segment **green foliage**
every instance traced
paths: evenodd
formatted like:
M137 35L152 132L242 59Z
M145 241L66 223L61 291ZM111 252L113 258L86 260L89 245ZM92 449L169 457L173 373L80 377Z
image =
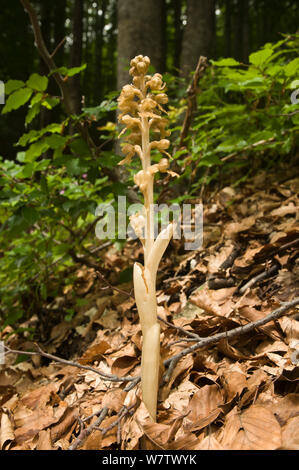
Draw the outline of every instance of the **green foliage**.
M260 50L251 54L249 58L249 65L242 64L231 58L226 58L212 62L212 67L209 67L200 82L201 91L198 95L198 109L188 138L185 142L186 148L179 151L174 155L178 164L182 167L183 175L180 179L185 182L186 193L197 194L202 184L225 177L236 183L261 167L270 168L285 159L289 159L297 153L299 121L298 106L291 103L291 93L298 85L299 60L296 56L298 48L299 35L292 38L288 37L275 44L268 43ZM177 116L174 112L173 120L174 130L179 130L176 126ZM184 108L186 104L180 101L179 106Z
M42 106L51 109L60 103L59 99L50 95L47 90L48 78L34 73L27 81L9 80L6 85L7 101L2 113L9 113L27 104L28 109L25 120L26 132L21 136L16 144L18 150L15 162L0 157L0 262L0 327L15 325L37 312L41 321L47 321L40 312L43 303L52 299L65 285L72 284L74 280L70 270L75 263L72 254L89 256L88 248L92 245L97 245L94 230L88 231L95 219L96 206L108 198L113 201L115 188L102 171L104 165L101 158L97 158L80 134L74 131L74 126L78 120L86 127L115 108L115 103L108 99L93 109L87 109L73 122L69 116L60 122L53 122L41 129L34 128L35 118L40 113ZM76 70L64 68L65 73L70 76L81 71L85 67L77 67ZM113 152L106 150L104 159L117 160ZM66 319L70 320L75 311L71 308L66 311Z

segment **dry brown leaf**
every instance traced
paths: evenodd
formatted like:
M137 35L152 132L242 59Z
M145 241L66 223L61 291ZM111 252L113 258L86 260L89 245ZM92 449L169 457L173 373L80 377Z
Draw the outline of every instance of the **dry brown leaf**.
M105 328L113 330L120 326L120 322L118 314L116 311L106 308L105 310L99 319L95 320L94 323L96 323L100 325Z
M220 289L218 290L211 290L205 285L203 289L198 290L190 297L190 301L194 304L208 312L214 315L218 316L222 316L229 317L233 310L235 304L231 297L236 289L236 287Z
M113 388L115 389L108 390L105 394L102 401L102 407L105 407L118 413L124 405L125 399L127 395L127 393L123 390L119 388Z
M235 222L227 223L225 226L224 232L228 237L232 237L235 234L246 231L250 228L255 225L256 221L257 215L253 215L255 216L250 216L245 218L240 221L242 222Z
M49 427L48 429L40 431L38 435L38 439L36 449L39 450L53 450L55 449L53 446L51 438L51 431Z
M110 349L110 345L108 342L104 341L100 341L99 343L93 345L87 349L78 361L80 364L85 365L91 363L96 360L99 360L106 351Z
M289 419L299 416L299 395L295 393L291 393L283 397L278 397L277 402L273 404L273 403L269 404L272 410L281 426L285 425Z
M101 431L97 430L94 430L87 438L84 444L81 448L81 449L86 450L100 450L102 447L102 435Z
M171 376L170 380L160 389L159 394L159 400L164 401L167 397L171 389L173 384L178 377L184 374L185 375L192 368L193 364L193 357L189 355L186 355L179 360L174 369Z
M196 448L199 450L224 450L224 448L222 446L214 436L206 436L200 443L198 447Z
M167 450L198 450L200 447L200 443L198 439L195 435L196 434L189 433L185 433L185 435L184 436L179 438L172 442L171 442L167 448Z
M163 407L166 409L176 410L184 414L190 401L190 396L191 396L198 391L198 387L191 382L187 380L180 384L175 390L170 393L163 403Z
M287 423L282 429L282 446L280 446L284 449L291 450L299 450L299 416L290 419Z
M39 387L34 390L27 393L21 398L21 402L28 408L32 410L40 409L46 405L50 401L52 394L54 394L58 391L59 387L59 383L52 383Z
M272 216L277 217L284 217L285 215L292 214L296 214L298 210L294 203L291 202L287 205L283 206L283 205L278 208L273 210L271 213Z
M229 402L237 395L241 395L242 392L247 385L246 374L242 365L243 364L236 363L230 365L223 370L221 376L223 379L223 386L226 393L226 401Z
M15 439L14 428L13 430L13 425L9 416L7 412L2 412L1 418L0 431L0 449L3 450L8 450Z
M137 356L130 356L126 355L116 359L113 363L111 369L112 374L116 375L120 377L126 376L130 370L131 371L139 362L139 360L135 357Z
M49 426L58 422L62 415L64 414L66 406L65 404L61 404L60 406L53 408L49 406L45 406L34 411L21 404L19 405L14 414L14 419L16 427L15 432L16 442L20 444L27 440L32 438L43 429L47 428Z
M233 249L233 245L230 243L220 249L220 252L215 254L216 255L210 255L208 265L208 272L211 274L216 273L220 270L219 269L222 264L228 257L231 253Z
M205 385L199 390L195 393L191 399L188 407L186 411L187 416L185 420L186 426L185 424L186 429L194 431L201 429L212 422L218 417L221 412L219 406L223 404L223 399L221 391L217 385Z
M251 407L242 412L239 412L236 407L226 416L224 425L222 438L220 442L223 447L230 450L274 450L279 448L281 444L281 429L273 413L268 409L259 405L252 405Z
M79 413L77 408L73 408L70 407L66 408L65 412L56 424L51 427L51 438L52 442L56 442L57 440L61 439L67 435L75 422L77 421Z

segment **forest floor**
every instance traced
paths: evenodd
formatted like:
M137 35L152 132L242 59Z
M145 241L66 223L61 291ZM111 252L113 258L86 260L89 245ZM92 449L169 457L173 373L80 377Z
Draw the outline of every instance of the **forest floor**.
M131 450L136 449L178 450L217 449L252 450L299 449L299 328L298 301L292 306L287 304L298 297L299 275L298 254L299 244L298 201L299 179L289 170L278 175L261 172L238 187L228 186L216 192L205 195L203 248L195 251L184 251L184 241L173 239L161 263L157 283L158 313L161 325L161 382L156 423L152 422L141 400L139 377L142 337L131 282L120 283L120 274L131 270L134 259L142 260L142 251L137 242L130 242L119 252L112 245L102 253L102 277L93 269L82 265L76 272L77 282L48 306L48 339L35 345L7 328L1 337L12 351L38 351L21 362L16 360L20 355L12 352L6 355L6 363L0 367L0 395L1 417L0 448L8 450L85 449ZM76 298L85 299L71 321L61 320L52 325L53 312L65 309L72 301L74 293ZM281 307L286 309L264 324L254 324ZM231 335L227 332L253 322L252 328ZM219 334L209 345L204 339Z

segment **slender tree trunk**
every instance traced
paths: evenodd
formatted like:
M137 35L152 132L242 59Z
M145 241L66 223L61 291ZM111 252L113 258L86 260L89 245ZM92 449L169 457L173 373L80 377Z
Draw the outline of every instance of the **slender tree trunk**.
M201 55L209 57L211 56L213 41L215 6L214 0L187 0L187 23L183 35L183 39L181 59L181 72L182 76L187 77L194 70Z
M225 22L224 26L225 34L225 53L224 55L228 57L231 56L232 52L232 0L225 0Z
M73 42L71 51L70 66L73 67L80 66L82 61L82 54L83 32L83 0L75 0L73 12ZM76 114L80 114L81 110L81 94L80 75L76 75L69 78L70 82L71 94Z
M65 33L66 8L66 0L56 0L54 6L54 47L57 47L64 39L66 34ZM60 66L64 65L64 44L62 44L57 51L55 55L55 59L56 63Z
M182 9L182 0L172 0L172 5L174 17L174 28L175 32L174 41L174 57L173 61L174 65L174 73L178 73L179 69L180 59L182 47L182 42L183 34L181 17Z
M234 13L234 56L237 60L241 60L243 59L242 55L243 47L243 16L244 12L243 7L243 0L238 0L237 3Z
M103 91L102 68L103 42L103 38L105 22L105 16L107 8L107 0L97 1L98 9L101 10L101 14L96 14L96 18L95 25L96 29L95 50L95 68L94 79L95 77L94 86L94 94L96 103L99 103L103 98Z
M51 50L51 24L52 20L51 15L52 10L51 5L51 0L46 0L41 3L40 16L40 25L42 34L46 45L49 50ZM41 129L50 123L50 113L45 107L41 106L39 117L39 122ZM49 71L45 63L40 56L39 62L40 72L41 75L48 75ZM50 79L51 86L52 84Z
M250 12L249 1L245 0L244 5L243 27L243 58L242 56L243 61L247 63L248 62L248 58L250 51L250 44L251 40L250 33Z
M162 60L163 56L162 49L162 0L143 0L141 3L140 0L118 0L118 34L117 49L118 53L117 74L117 87L119 89L129 81L128 69L130 60L140 54L149 56L152 64L158 71L162 71L163 65Z

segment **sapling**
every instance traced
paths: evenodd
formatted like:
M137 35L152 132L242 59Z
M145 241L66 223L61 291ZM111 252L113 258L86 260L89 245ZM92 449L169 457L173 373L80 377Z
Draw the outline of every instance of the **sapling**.
M172 223L162 230L156 238L154 232L154 194L153 189L155 172L168 172L169 160L170 155L166 152L171 142L166 138L171 134L166 128L168 123L163 106L168 102L168 97L164 91L165 87L161 74L147 75L150 59L146 56L139 55L130 61L131 67L129 73L133 78L132 83L124 86L118 99L118 106L120 113L118 119L125 126L120 135L126 132L126 137L121 149L126 156L119 164L129 164L136 154L141 160L142 168L134 177L134 181L143 195L144 201L143 210L131 217L131 223L143 246L144 252L144 265L135 262L133 272L134 292L141 325L143 340L142 344L141 379L142 399L154 421L156 420L158 388L159 384L160 349L160 326L157 319L156 278L158 266L173 234L174 227ZM160 159L159 163L151 164L151 152L154 148L167 156ZM150 136L154 136L153 141Z

